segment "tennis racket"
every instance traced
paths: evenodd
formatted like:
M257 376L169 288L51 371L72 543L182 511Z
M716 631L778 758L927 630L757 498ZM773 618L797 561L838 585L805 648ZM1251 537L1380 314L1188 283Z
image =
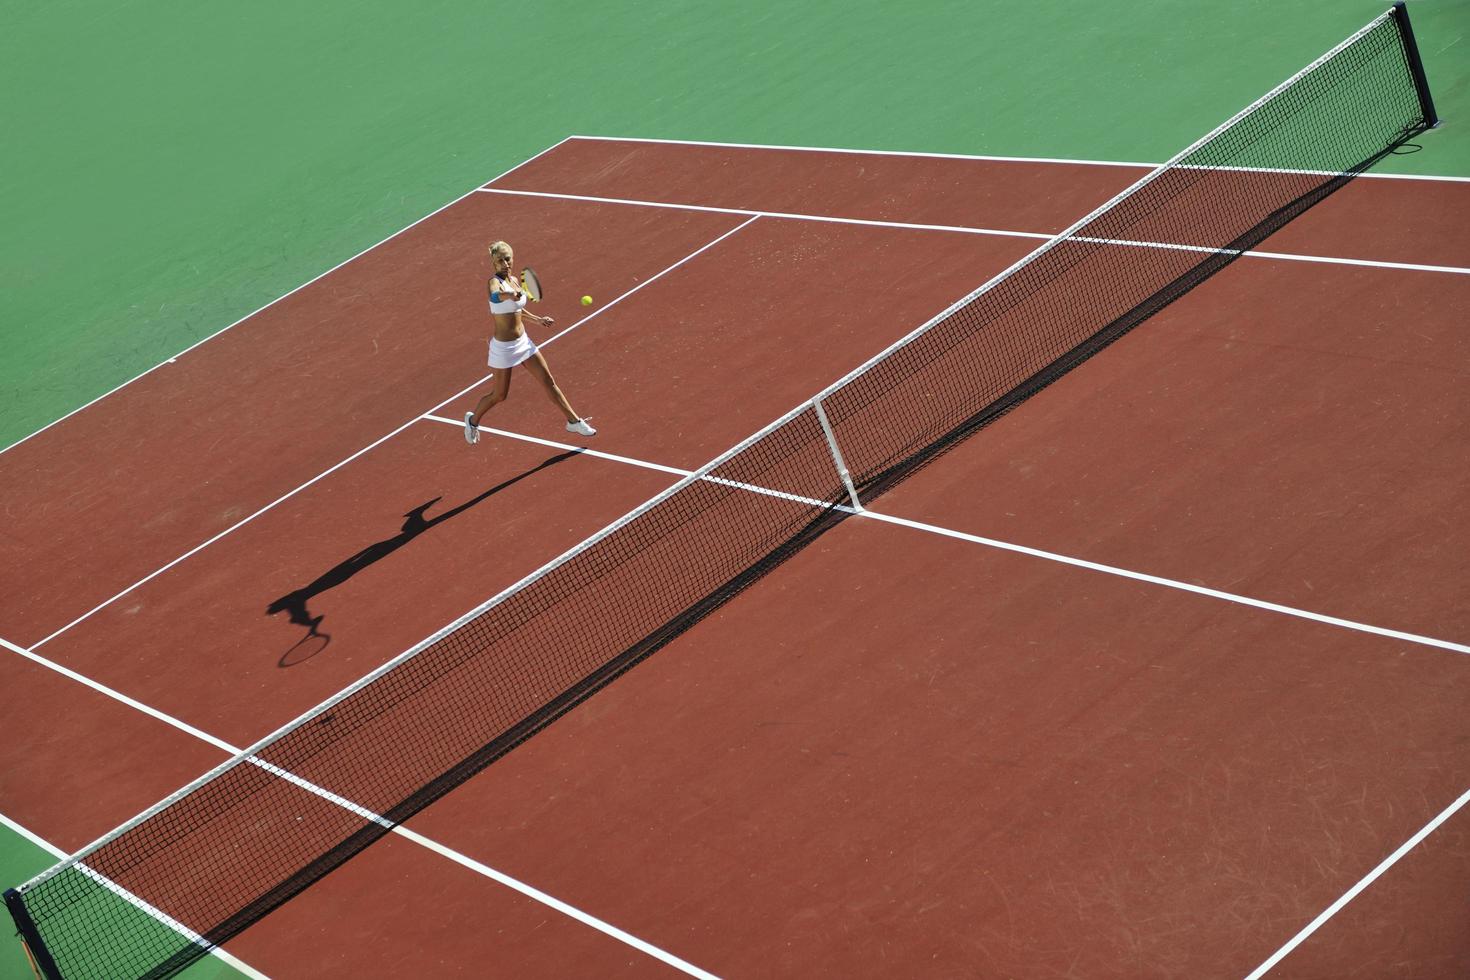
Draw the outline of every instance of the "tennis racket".
M543 297L543 289L537 273L531 267L525 267L522 272L520 278L522 287L531 301L540 301Z

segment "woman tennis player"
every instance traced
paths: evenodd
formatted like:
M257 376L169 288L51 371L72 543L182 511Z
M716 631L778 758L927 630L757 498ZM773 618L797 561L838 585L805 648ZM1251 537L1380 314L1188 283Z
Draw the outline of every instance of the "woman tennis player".
M512 271L514 254L511 245L501 240L488 247L495 273L488 283L489 306L493 319L493 335L489 347L488 365L497 370L492 391L480 398L473 412L467 412L464 419L466 441L473 445L479 441L478 423L485 413L508 397L513 367L523 364L544 387L552 400L567 419L566 430L584 436L595 436L596 430L575 413L552 376L543 356L527 335L522 321L523 317L548 326L554 324L554 318L526 312L527 294Z

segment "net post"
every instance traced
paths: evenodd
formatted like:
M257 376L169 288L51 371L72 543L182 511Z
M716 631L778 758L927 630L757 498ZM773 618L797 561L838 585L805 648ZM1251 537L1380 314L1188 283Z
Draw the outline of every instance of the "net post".
M4 892L5 903L11 914L29 959L36 970L48 980L63 980L62 975L46 947L33 920L25 906L23 897L16 889L12 888Z
M819 398L813 398L812 403L831 452L834 463L846 489L855 510L861 512L863 508L840 450L836 441L834 432Z
M1400 37L1419 100L1426 128L1436 128L1441 122L1435 111L1418 46L1410 23L1406 4L1401 0L1397 0L1392 6L1392 14L1399 27Z

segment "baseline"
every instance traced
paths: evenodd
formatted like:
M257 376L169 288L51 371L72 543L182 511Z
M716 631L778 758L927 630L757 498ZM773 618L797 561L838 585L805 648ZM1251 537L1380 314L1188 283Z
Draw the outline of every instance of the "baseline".
M1077 158L1035 157L1010 155L943 153L920 151L807 146L782 144L765 144L609 135L574 134L567 139L627 143L648 143L681 146L699 146L757 150L775 150L872 156L889 156L982 161L1057 164L1131 168L1146 172L1161 165L1161 161L1139 162ZM1375 179L1444 181L1470 183L1470 177L1447 175L1424 175L1369 172L1361 176Z
M1470 803L1470 790L1467 790L1389 855L1271 956L1247 976L1246 980L1257 980L1268 972L1278 963L1310 938L1359 894L1388 871L1443 824Z
M1025 230L1054 234L1134 182L1153 167L1102 167L1070 162L1033 162L1018 158L913 158L849 151L763 149L722 145L571 139L512 174L486 184L487 189L551 192L617 199L948 226ZM1357 178L1332 196L1332 207L1311 208L1270 239L1272 251L1292 254L1317 252L1322 241L1353 252L1340 257L1433 266L1470 267L1470 226L1459 218L1470 209L1470 181ZM1240 170L1240 182L1249 184L1253 173Z

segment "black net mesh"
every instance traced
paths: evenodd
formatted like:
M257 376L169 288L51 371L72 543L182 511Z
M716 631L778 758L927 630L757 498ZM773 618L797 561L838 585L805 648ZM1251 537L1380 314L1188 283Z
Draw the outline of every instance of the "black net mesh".
M941 319L924 333L823 400L849 468L865 499L887 488L951 443L1001 415L1209 277L1427 126L1396 21L1389 17L1348 46L1154 174L1148 180Z

